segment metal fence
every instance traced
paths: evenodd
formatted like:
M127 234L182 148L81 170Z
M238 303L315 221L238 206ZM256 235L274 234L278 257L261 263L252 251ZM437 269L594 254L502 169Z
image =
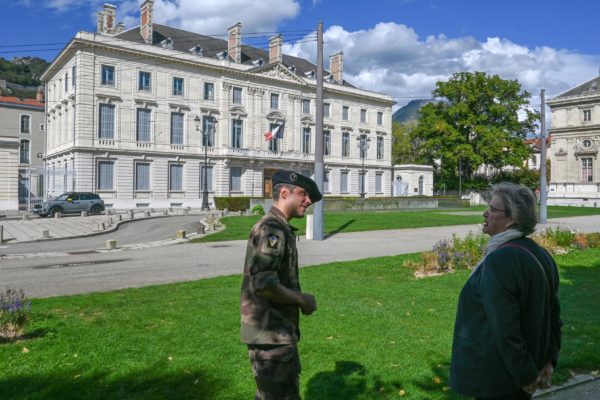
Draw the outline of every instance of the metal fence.
M61 194L67 191L73 190L73 171L67 170L50 170L43 167L26 167L19 169L18 186L18 199L20 211L29 211L33 210L36 204L40 204L49 197L53 197Z

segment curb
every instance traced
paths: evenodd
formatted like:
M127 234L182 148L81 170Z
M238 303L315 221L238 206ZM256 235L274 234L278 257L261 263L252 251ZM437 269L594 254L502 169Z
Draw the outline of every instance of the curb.
M578 375L573 377L566 382L562 385L558 386L553 386L547 389L542 390L536 393L532 398L538 398L543 399L551 397L553 394L558 393L577 386L592 382L596 380L600 377L592 375L586 374Z

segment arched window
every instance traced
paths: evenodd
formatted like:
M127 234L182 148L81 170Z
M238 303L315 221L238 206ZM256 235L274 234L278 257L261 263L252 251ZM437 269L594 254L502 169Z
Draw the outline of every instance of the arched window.
M418 182L418 193L419 195L423 195L423 190L424 176L420 176Z

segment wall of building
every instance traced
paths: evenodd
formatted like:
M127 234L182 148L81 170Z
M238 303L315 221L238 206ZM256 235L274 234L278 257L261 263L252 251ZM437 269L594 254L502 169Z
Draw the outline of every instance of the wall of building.
M18 176L19 154L19 140L15 137L0 136L0 210L18 210Z

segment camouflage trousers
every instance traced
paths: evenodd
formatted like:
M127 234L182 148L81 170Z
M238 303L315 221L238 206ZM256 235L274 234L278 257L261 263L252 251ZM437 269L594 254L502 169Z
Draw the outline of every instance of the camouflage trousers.
M257 387L255 398L257 400L300 400L299 389L299 376L301 369L299 357L296 345L248 345L250 361Z

